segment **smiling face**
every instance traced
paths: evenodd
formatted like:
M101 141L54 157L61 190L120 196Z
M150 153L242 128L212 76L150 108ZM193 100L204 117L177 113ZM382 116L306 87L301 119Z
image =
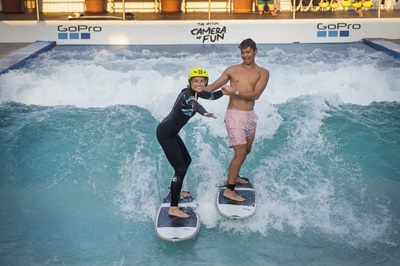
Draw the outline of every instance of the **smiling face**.
M204 77L195 77L191 78L191 87L194 91L199 92L200 92L205 88L206 84L206 78Z
M254 62L254 58L255 58L257 51L258 50L253 50L250 46L242 49L241 50L241 55L244 64L248 65Z

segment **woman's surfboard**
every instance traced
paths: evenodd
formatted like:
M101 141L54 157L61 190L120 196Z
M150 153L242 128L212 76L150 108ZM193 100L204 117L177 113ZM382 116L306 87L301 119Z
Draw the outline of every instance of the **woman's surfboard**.
M155 222L155 232L158 237L162 239L167 241L176 242L185 240L193 238L198 232L200 228L200 220L198 215L196 211L197 206L196 202L192 196L186 197L181 197L178 204L180 209L186 213L190 215L190 217L186 219L170 216L168 214L169 209L171 200L170 192L164 199L158 211Z
M251 216L255 213L256 207L255 191L250 181L247 178L248 184L244 184L236 183L235 192L242 197L245 198L245 202L239 202L231 200L223 196L223 194L226 188L226 185L220 187L216 198L216 206L218 211L222 216L233 219L242 219L247 218Z

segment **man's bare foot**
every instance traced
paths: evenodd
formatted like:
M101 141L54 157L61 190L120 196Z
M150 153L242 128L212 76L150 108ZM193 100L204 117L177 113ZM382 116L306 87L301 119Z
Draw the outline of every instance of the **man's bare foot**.
M172 216L185 219L190 217L191 216L187 214L179 209L179 207L175 206L174 207L170 207L168 214L171 216Z
M186 191L181 190L183 191L180 192L180 196L183 197L190 197L191 196L190 192Z
M236 183L243 184L248 184L249 182L245 179L242 177L238 176L236 179Z
M225 189L223 196L231 200L241 202L245 201L245 199L240 196L234 192L235 191L229 189Z

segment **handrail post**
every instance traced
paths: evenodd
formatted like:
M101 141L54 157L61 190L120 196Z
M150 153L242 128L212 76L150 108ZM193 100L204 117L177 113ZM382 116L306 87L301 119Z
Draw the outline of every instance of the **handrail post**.
M208 20L211 20L211 0L208 0Z
M296 0L293 0L292 8L293 10L292 9L293 15L293 19L295 19L296 5ZM313 0L309 0L311 1Z
M37 21L41 20L40 19L39 12L39 0L35 0L36 4L36 13Z
M122 1L123 7L123 20L125 21L126 20L125 15L125 0Z
M378 0L378 18L380 18L380 14L381 6L380 8L381 4L381 0Z

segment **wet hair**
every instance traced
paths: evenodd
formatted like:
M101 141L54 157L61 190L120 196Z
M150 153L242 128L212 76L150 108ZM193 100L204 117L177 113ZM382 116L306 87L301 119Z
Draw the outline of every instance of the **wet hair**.
M241 50L246 48L249 47L253 49L253 50L257 50L257 47L255 42L250 38L244 40L238 45L240 46L238 46Z

